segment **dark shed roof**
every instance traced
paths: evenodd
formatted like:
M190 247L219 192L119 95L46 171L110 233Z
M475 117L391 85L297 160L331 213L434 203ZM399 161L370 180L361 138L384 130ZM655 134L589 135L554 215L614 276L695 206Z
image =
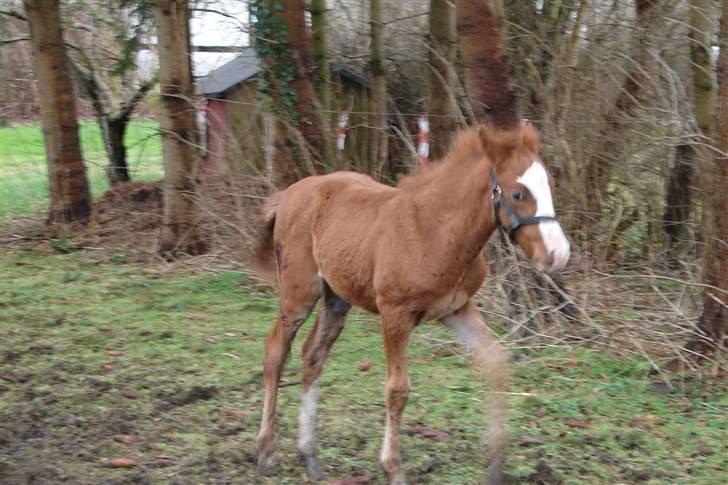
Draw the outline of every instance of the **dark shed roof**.
M205 96L221 95L238 84L256 76L261 70L261 65L254 48L246 48L240 55L216 69L212 71L206 76L200 79L198 83L198 94Z
M262 68L254 48L248 47L241 54L227 63L212 71L198 81L198 94L209 97L223 94L237 85L254 77L261 72ZM364 87L368 87L368 83L366 79L345 67L332 63L331 67L331 71Z

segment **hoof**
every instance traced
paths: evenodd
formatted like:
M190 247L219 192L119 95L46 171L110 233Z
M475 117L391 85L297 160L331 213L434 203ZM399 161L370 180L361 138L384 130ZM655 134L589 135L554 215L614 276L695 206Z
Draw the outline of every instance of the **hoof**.
M312 482L318 482L323 480L325 476L318 459L311 462L307 462L306 467L306 472L308 479Z
M309 480L314 483L318 482L324 479L324 473L317 455L305 455L301 452L300 456L304 460L306 468L306 475Z
M504 459L500 458L495 460L494 461L489 468L488 475L488 485L504 485L503 464Z
M258 459L257 468L257 474L264 476L272 476L275 472L275 464L272 457L262 457Z

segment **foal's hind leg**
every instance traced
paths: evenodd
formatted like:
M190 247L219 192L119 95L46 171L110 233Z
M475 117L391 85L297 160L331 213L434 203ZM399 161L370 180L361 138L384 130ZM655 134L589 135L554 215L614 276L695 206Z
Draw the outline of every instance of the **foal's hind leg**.
M276 423L276 407L278 386L284 364L289 354L291 343L297 331L306 320L321 294L323 284L312 259L281 264L279 260L279 267L286 268L279 273L280 310L277 322L265 343L264 376L265 397L260 431L257 439L258 461L257 470L259 474L270 475L273 471L273 446Z
M388 309L380 306L382 317L382 333L387 369L387 377L385 386L386 408L387 406L385 436L380 458L381 464L391 485L402 485L406 483L401 469L400 434L400 428L402 416L408 397L410 385L407 367L407 348L411 332L421 317L396 308Z
M323 473L318 456L316 438L316 423L317 403L319 391L319 378L330 352L331 348L343 329L347 313L352 308L350 304L336 295L326 283L324 283L324 304L318 314L315 326L307 338L303 348L303 386L302 401L300 413L300 431L298 448L306 463L307 476L313 482L323 479Z
M455 331L461 341L474 353L477 365L486 373L490 384L490 410L488 436L488 452L490 459L488 481L489 485L500 485L503 481L502 469L505 459L505 450L507 443L507 434L505 428L505 422L507 410L507 403L505 397L510 375L509 362L509 354L499 343L494 340L480 316L474 303L471 299L467 304L457 311L443 319L444 323Z

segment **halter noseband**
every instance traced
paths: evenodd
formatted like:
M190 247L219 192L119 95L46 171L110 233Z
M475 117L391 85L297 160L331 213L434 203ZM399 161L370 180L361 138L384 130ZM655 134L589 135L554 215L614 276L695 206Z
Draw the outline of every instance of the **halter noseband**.
M516 230L524 225L537 224L544 221L557 221L556 217L550 216L539 216L519 217L510 207L506 200L503 196L501 187L498 184L495 176L495 172L492 167L490 172L491 178L491 199L493 203L496 225L506 232L510 240L514 242L514 235ZM500 217L500 208L502 207L508 219L508 227L504 226Z

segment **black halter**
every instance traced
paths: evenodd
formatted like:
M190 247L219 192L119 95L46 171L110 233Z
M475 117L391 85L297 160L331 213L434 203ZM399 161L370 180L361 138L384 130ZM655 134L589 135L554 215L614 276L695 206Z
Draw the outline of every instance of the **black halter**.
M556 217L548 216L539 216L519 217L510 207L506 200L503 196L501 187L499 186L495 177L495 172L491 167L491 200L493 201L494 213L496 223L508 236L514 242L514 234L517 229L524 225L536 224L545 221L557 221ZM502 207L508 219L508 226L506 227L502 222L500 216L500 208Z

